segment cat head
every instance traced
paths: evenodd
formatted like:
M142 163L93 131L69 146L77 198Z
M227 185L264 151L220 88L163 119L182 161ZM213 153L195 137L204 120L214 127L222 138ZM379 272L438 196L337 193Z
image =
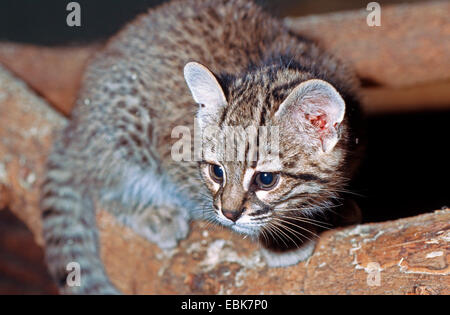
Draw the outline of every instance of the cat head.
M257 237L276 229L289 230L292 222L311 213L325 209L330 206L343 182L341 166L345 158L345 139L346 135L345 112L345 102L336 89L326 81L308 78L305 74L289 69L264 68L229 80L226 85L204 66L191 61L184 67L184 76L195 102L199 104L197 122L204 135L202 142L209 147L203 150L202 161L199 165L203 180L210 192L215 220L238 232Z

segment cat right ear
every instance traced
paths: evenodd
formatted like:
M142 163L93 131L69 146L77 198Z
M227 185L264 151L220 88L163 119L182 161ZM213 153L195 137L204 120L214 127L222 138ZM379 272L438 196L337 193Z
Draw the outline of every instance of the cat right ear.
M275 116L280 118L285 117L290 121L292 125L297 125L305 120L312 128L311 139L321 142L322 151L328 153L333 149L340 138L340 126L344 118L345 112L345 102L339 93L330 83L317 79L312 79L298 84L280 106Z
M196 62L188 62L184 68L184 77L194 99L194 101L200 105L200 112L212 115L219 112L227 103L223 90L213 73L204 66Z

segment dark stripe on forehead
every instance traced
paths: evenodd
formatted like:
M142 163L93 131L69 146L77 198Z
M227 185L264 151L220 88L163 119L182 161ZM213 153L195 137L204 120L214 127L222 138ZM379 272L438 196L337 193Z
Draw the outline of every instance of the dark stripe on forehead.
M301 83L301 80L296 80L294 81L274 87L271 93L275 99L280 100L280 98L287 96L297 85Z
M229 109L229 105L226 105L223 110L219 121L219 127L222 128L223 126L224 121L226 117L228 109Z
M323 183L327 183L330 181L321 178L313 174L308 173L300 174L294 174L283 172L281 172L282 175L307 182L312 182L310 181L316 182Z
M266 108L266 104L262 104L262 109L261 107L260 115L259 126L264 126L265 124Z
M226 97L227 101L228 102L229 102L230 94L230 87L235 79L235 77L227 73L221 73L216 75L216 79L217 79ZM229 108L229 104L227 104L224 108L222 112L221 116L219 120L219 126L222 127L227 114L227 112Z

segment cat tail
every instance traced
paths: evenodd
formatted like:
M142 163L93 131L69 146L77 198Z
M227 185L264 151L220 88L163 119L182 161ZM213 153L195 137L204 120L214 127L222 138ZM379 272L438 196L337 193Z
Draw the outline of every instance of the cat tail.
M59 159L49 159L47 167L47 173L42 186L42 192L40 204L42 210L43 232L45 243L45 256L50 273L56 282L61 293L66 294L120 294L116 287L112 284L107 275L100 256L98 231L93 200L89 194L75 188L82 186L73 184L73 172L62 165L58 165L55 161L62 160L59 155Z

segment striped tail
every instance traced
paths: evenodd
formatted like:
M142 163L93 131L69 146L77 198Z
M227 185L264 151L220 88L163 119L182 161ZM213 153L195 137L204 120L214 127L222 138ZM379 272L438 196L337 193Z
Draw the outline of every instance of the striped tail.
M41 205L43 224L43 234L45 242L46 259L50 272L60 289L61 294L116 294L120 293L109 280L99 254L98 232L93 201L89 195L77 189L73 182L72 172L53 162L48 164L48 171L42 187Z

